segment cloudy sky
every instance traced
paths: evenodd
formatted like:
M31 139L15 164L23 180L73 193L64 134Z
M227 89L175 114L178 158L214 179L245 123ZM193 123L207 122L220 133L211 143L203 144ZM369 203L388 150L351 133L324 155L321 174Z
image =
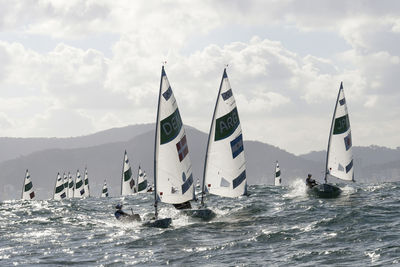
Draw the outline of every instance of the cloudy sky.
M333 111L339 85L343 80L350 116L354 145L377 145L397 148L400 144L400 1L347 1L331 0L299 1L283 0L273 1L131 1L73 0L59 1L37 0L15 1L0 0L0 136L23 137L65 137L83 135L110 128L155 121L161 66L167 60L166 71L178 102L183 122L208 133L217 92L224 66L229 63L227 71L237 103L245 139L262 141L279 147L296 154L325 149Z

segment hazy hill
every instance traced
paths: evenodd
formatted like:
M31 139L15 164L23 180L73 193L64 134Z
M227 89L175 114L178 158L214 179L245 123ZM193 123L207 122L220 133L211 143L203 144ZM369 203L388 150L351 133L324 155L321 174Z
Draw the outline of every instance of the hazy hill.
M140 124L117 128L113 128L93 134L84 136L65 138L20 138L0 137L0 162L6 160L13 159L20 156L24 156L37 151L55 148L67 149L94 146L114 142L127 141L138 135L151 130L154 126L154 124Z
M133 166L133 172L136 176L139 163L152 180L153 173L154 129L139 135L127 141L109 143L95 146L70 149L49 149L36 152L0 163L0 184L0 199L12 199L19 198L25 170L28 167L39 198L51 198L56 178L58 172L70 172L75 175L78 168L83 172L84 166L88 167L91 195L100 195L100 189L104 179L107 179L112 196L119 194L123 155L125 148ZM259 183L272 183L274 163L277 158L281 162L284 183L288 183L293 177L302 177L311 170L316 172L319 167L317 163L303 159L273 146L253 141L245 141L245 150L247 161L247 174L250 184ZM190 154L193 165L194 179L201 179L203 172L207 135L191 127L186 127Z
M150 182L153 178L154 124L145 124L112 129L88 136L72 138L53 139L39 138L18 138L10 139L11 143L20 145L19 157L0 162L0 200L20 198L21 190L25 169L29 169L38 198L45 199L51 197L58 172L70 172L75 176L78 167L83 174L84 167L88 167L91 191L92 195L98 196L104 179L107 179L111 195L118 195L120 190L120 183L124 150L126 149L133 167L132 171L136 176L138 164L147 172ZM293 179L299 178L304 179L307 173L312 173L316 179L321 179L324 169L325 151L313 152L299 156L295 155L273 146L256 141L244 141L247 164L247 175L249 184L272 184L273 180L275 160L279 161L282 172L283 184L290 184ZM355 171L355 179L359 182L368 181L387 181L400 180L400 149L392 149L373 146L368 147L354 147ZM190 155L193 166L194 179L202 179L207 138L207 134L186 126ZM5 145L7 138L1 138L0 149L5 156L4 147L12 148L10 144ZM23 148L24 144L29 148Z

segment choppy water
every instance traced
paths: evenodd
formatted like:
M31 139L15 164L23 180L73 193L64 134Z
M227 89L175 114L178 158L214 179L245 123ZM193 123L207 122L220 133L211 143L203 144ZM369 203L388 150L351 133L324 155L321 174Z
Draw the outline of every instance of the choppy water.
M302 181L296 181L290 187L250 186L251 196L238 199L230 199L215 197L207 198L208 206L217 213L217 217L209 222L201 222L183 215L168 205L161 204L160 217L173 216L172 228L166 229L145 228L139 223L124 224L113 218L114 205L119 202L123 202L127 211L131 208L142 215L149 216L153 213L153 195L149 193L136 195L128 198L119 198L54 201L50 200L24 201L5 201L0 203L0 265L4 266L37 264L50 266L65 265L92 266L148 265L211 266L256 265L271 266L365 266L400 265L400 183L368 184L345 185L343 195L336 199L316 199L307 195Z

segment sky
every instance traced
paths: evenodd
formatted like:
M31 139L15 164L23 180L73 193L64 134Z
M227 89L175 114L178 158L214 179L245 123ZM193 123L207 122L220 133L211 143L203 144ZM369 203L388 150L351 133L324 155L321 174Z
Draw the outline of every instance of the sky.
M161 69L163 62L184 123L208 133L223 70L227 64L227 72L238 107L244 139L261 141L297 154L326 149L333 111L339 87L342 80L348 106L354 146L376 145L397 148L400 144L400 1L288 0L253 1L226 0L214 1L129 1L78 0L58 1L39 0L13 1L0 0L0 137L66 137L86 135L102 130L135 124L155 122Z

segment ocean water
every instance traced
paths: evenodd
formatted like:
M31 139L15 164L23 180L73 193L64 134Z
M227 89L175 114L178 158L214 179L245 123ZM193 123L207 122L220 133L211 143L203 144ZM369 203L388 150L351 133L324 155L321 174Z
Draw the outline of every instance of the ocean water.
M182 266L390 266L400 266L400 183L364 184L343 185L343 194L337 199L320 199L307 196L303 181L298 180L289 186L277 187L262 185L249 187L250 196L232 199L209 196L206 201L208 206L218 214L212 221L204 222L188 217L166 204L161 204L160 217L170 216L173 220L171 228L165 229L147 228L137 222L123 223L116 220L113 215L115 204L122 202L126 211L132 210L149 219L153 212L153 194L146 193L124 198L118 197L105 199L95 198L58 201L50 200L23 201L17 200L0 202L0 266L29 266L33 265L54 266L113 266L134 265L157 266L163 265Z

